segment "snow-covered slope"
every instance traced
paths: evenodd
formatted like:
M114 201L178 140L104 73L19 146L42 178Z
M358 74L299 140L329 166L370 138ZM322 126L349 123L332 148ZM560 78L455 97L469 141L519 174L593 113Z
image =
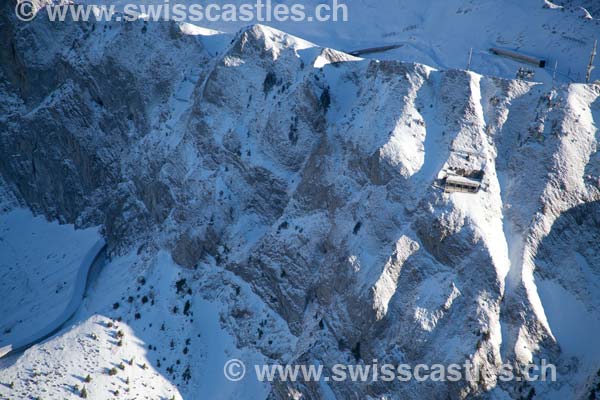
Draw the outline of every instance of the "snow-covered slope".
M102 241L96 229L75 230L72 225L60 225L56 222L49 223L43 216L33 216L30 210L19 208L12 208L8 202L3 201L4 206L0 216L0 291L2 295L0 310L2 317L0 324L0 355L12 350L20 348L41 339L59 326L74 312L81 301L81 297L90 265L99 248L95 244Z
M220 326L220 311L234 292L223 291L218 297L205 300L201 294L212 285L226 286L228 279L218 272L199 286L192 274L176 267L168 254L162 253L146 265L136 253L132 253L115 259L104 267L71 325L65 327L60 335L32 348L19 357L13 356L0 360L2 383L0 395L9 398L47 397L52 398L78 398L84 386L90 398L99 399L124 396L131 398L195 398L199 392L212 399L251 398L265 398L269 388L257 382L250 382L246 385L229 385L222 372L222 367L226 360L233 357L260 363L264 357L255 351L236 348L235 339ZM245 306L256 312L262 312L256 300L246 294L250 291L246 287L239 296L244 299ZM5 386L12 382L15 387L10 390ZM116 375L109 374L113 367ZM127 275L134 279L122 279ZM86 381L88 374L92 380Z
M369 54L364 57L422 63L440 69L465 69L472 50L471 69L481 74L510 78L514 78L518 68L524 66L535 69L536 81L552 82L555 64L557 68L555 79L560 82L582 82L591 50L600 30L600 8L595 0L559 0L551 2L543 0L512 0L494 1L454 0L436 1L404 0L381 1L377 0L347 0L338 2L346 5L348 10L348 21L336 21L321 22L311 21L252 21L266 24L323 46L350 51L389 45L400 45L395 49L380 53ZM489 52L490 47L496 47L515 50L547 61L546 69L536 68L494 55ZM249 22L202 21L201 25L233 34ZM307 10L322 2L315 0L305 0L300 3L305 5ZM243 4L243 0L224 0L213 2L219 4ZM159 4L164 2L156 0L144 0L141 4ZM119 5L133 2L128 0L105 2ZM582 7L590 13L593 19L589 20L582 18L585 12ZM85 2L100 5L104 1L90 0ZM170 4L190 4L184 1L171 1ZM597 71L592 75L596 79L600 78Z
M598 135L600 85L552 85L502 79L457 69L437 69L417 63L360 59L258 24L244 29L230 41L187 25L170 23L92 24L51 24L40 18L27 25L15 25L4 13L2 36L15 45L3 51L0 132L0 172L30 208L82 227L101 224L112 257L73 322L52 339L0 364L1 381L14 381L16 390L0 386L2 395L18 397L34 389L58 398L76 395L71 385L86 385L92 398L104 399L113 390L130 390L131 396L196 398L198 391L218 392L223 396L336 398L405 398L524 397L533 392L541 398L584 397L596 383L597 357L573 344L573 338L592 340L584 331L571 331L571 324L582 319L591 330L599 321L597 213L600 197ZM478 382L383 382L277 383L265 386L249 381L221 385L222 361L232 356L248 361L332 364L377 361L381 363L472 363L487 373ZM558 365L558 383L501 382L497 379L501 362L521 365L545 358ZM450 171L483 175L482 190L476 193L444 193L440 180ZM31 373L49 373L43 386L32 383ZM571 319L562 319L557 303L568 304ZM91 383L77 382L90 373ZM125 333L119 347L118 329ZM114 365L117 375L106 374Z

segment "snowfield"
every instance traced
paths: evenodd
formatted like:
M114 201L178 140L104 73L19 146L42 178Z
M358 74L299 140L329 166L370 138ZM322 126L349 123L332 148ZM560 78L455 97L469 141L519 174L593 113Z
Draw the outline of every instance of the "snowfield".
M551 83L554 79L559 82L583 82L590 53L600 27L600 8L595 0L563 0L552 3L544 0L514 0L492 1L452 0L425 2L418 0L349 0L337 2L347 5L348 22L341 21L321 23L314 21L257 21L243 22L203 21L194 23L232 35L250 23L262 23L323 46L348 52L367 48L397 45L397 49L364 55L368 58L422 63L438 69L465 69L472 48L471 69L480 74L513 79L520 65L535 70L535 81ZM546 68L537 68L489 53L491 47L514 50L524 54L546 60ZM133 2L124 0L114 1L85 1L92 4L125 4ZM305 0L300 2L309 11L322 1ZM237 4L248 3L241 0L218 0L216 4ZM138 4L161 4L159 0L146 0ZM171 4L190 4L183 1L170 1ZM583 18L588 10L593 19Z
M175 398L196 398L201 394L215 399L246 398L261 398L267 396L268 388L257 382L246 385L233 385L223 377L223 364L232 357L262 363L262 356L253 352L238 349L233 337L220 326L222 304L219 299L205 300L201 291L191 296L186 292L191 288L180 280L191 280L190 274L181 273L167 254L160 254L141 278L133 281L121 279L127 275L136 276L140 272L140 262L134 253L113 260L104 266L96 282L91 287L78 313L66 327L53 338L31 348L23 354L0 359L1 377L0 395L9 398L78 398L84 386L90 399L103 399L119 396L138 399ZM7 385L14 381L14 389L8 390ZM188 300L192 302L187 310L185 304ZM186 379L186 371L192 371L190 377ZM180 307L178 312L173 312L173 307ZM115 298L120 306L115 309ZM109 373L114 367L116 375ZM89 374L91 381L85 381Z
M2 318L0 325L0 356L9 351L32 343L50 333L69 317L78 308L85 286L88 270L94 258L104 244L97 229L75 230L72 225L60 225L56 222L49 222L42 216L35 217L28 209L14 209L0 214L0 291L2 298L0 305L0 314Z

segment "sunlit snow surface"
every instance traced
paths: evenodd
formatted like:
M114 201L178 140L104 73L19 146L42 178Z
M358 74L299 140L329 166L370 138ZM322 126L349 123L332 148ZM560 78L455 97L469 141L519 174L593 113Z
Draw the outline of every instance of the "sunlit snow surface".
M349 20L333 22L257 20L249 21L193 21L195 25L232 34L248 24L259 23L274 27L322 46L348 51L395 44L401 47L386 52L364 55L369 58L388 59L422 63L438 69L466 69L470 48L472 51L471 69L477 73L514 79L517 69L521 66L533 68L536 74L535 81L551 82L557 65L556 80L561 82L584 81L585 70L594 41L600 28L600 15L591 15L596 19L584 20L579 5L593 5L593 0L568 2L564 8L544 7L544 1L521 1L517 0L493 1L452 0L440 1L404 0L379 1L374 0L347 0L338 2L347 6ZM547 61L545 69L537 68L494 55L488 51L492 47L511 49ZM331 1L302 0L295 2L303 5L307 15L311 15L315 6L321 3L332 5ZM123 6L127 4L159 4L165 2L154 0L118 0L109 3ZM215 0L210 3L223 4L254 4L254 1L230 0ZM107 0L85 0L84 3L105 4ZM170 1L171 5L179 3L190 5L193 1ZM293 2L271 1L273 5L280 3L291 5ZM204 29L202 34L214 35L211 31ZM593 75L597 80L600 76L596 71ZM591 7L592 13L600 12Z

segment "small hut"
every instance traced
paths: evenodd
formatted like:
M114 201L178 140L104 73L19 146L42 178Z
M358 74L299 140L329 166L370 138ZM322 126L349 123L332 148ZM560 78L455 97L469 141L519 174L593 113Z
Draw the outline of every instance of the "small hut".
M481 180L476 179L458 175L448 175L445 179L445 187L444 191L447 193L456 192L474 193L478 192L481 186Z

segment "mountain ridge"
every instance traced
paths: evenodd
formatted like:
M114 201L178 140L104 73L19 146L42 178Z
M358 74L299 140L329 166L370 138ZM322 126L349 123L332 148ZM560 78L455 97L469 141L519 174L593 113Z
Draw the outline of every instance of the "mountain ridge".
M183 276L194 291L190 301L220 300L220 326L235 338L236 348L250 349L271 361L333 363L354 360L389 362L472 362L485 372L480 382L438 383L329 383L334 396L402 396L515 398L532 390L546 398L567 393L584 397L596 368L570 349L563 355L553 313L549 319L536 283L564 273L551 260L561 259L550 247L537 254L546 237L561 237L553 225L558 218L570 229L576 229L565 215L583 204L595 211L600 199L597 171L600 85L592 84L551 85L489 77L462 70L440 70L414 63L361 59L317 46L269 27L254 25L244 29L216 56L207 50L216 38L186 35L177 23L65 24L59 28L39 18L26 26L16 26L4 12L2 24L15 36L11 64L2 62L2 98L15 99L0 106L5 116L0 122L0 172L22 201L37 212L80 226L101 225L115 264L108 270L150 275L148 284L164 288L156 302L170 305L182 296L157 279L172 284ZM543 358L558 363L559 383L505 384L497 380L501 362L520 365ZM600 303L592 294L599 272L593 250L573 270L590 269L593 279L559 284L578 300L591 318L598 319ZM436 183L451 171L483 171L483 187L477 194L445 193ZM115 311L109 306L127 293L123 283L106 300L88 303L90 313L123 318L132 328L128 335L143 334L131 311ZM312 399L326 397L322 384L278 382L269 387L271 399L300 394ZM147 363L176 384L184 398L204 383L193 375L187 383L148 358ZM177 313L172 322L189 335L195 330L188 317ZM18 361L0 373L9 377L23 370ZM237 279L244 283L241 300L234 295ZM160 312L145 308L156 327ZM256 311L246 312L244 303L250 296ZM172 338L159 332L155 339L165 344ZM218 276L224 280L227 295L220 294ZM579 234L592 244L595 232ZM538 264L544 265L544 274L535 276ZM59 74L39 73L49 66ZM101 385L91 395L103 398ZM25 354L36 359L36 346ZM166 254L183 268L173 268ZM54 340L75 332L68 329ZM145 63L135 61L150 53Z

